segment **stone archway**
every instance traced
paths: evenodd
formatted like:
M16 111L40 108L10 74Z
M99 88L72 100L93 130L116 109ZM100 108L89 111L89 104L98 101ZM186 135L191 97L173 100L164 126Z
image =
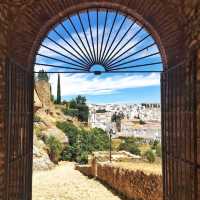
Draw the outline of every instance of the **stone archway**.
M114 2L110 0L106 1L88 1L82 0L76 1L62 0L64 1L44 0L35 1L33 0L20 0L7 2L0 4L0 20L2 28L0 35L0 107L1 108L0 119L0 199L31 199L32 145L32 99L33 91L29 88L33 87L32 65L35 53L42 39L47 31L61 18L83 8L94 7L109 7L115 9L119 9L124 12L135 17L144 24L157 40L163 53L165 64L165 71L162 76L162 118L163 150L164 199L183 199L191 200L200 198L200 188L199 184L200 170L200 160L198 155L200 151L200 123L198 123L200 116L200 102L198 94L200 90L199 77L200 59L197 55L200 44L200 4L198 1L184 0L184 2L180 0L165 0L161 1L145 0L124 1L118 0Z

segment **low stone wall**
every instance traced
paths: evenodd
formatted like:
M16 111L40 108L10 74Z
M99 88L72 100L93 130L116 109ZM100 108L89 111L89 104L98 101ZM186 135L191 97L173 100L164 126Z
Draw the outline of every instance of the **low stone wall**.
M83 174L89 177L93 177L92 170L92 169L91 165L76 165L75 168L75 170L77 170L81 172Z
M148 175L146 174L141 171L134 171L120 168L107 164L98 164L97 167L97 178L101 181L105 183L118 192L129 199L140 200L161 200L163 199L162 186L162 177L158 175L152 175L154 174Z
M162 200L163 198L162 185L162 176L153 174L148 175L141 171L135 171L114 166L112 164L106 163L97 163L96 160L92 160L91 165L77 165L74 169L78 170L85 175L90 177L94 177L114 189L114 190L128 199L133 200Z

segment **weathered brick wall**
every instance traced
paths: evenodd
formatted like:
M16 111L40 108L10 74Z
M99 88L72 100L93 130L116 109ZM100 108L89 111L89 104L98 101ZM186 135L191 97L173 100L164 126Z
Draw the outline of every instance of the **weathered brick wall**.
M162 177L158 175L152 175L154 174L148 175L146 174L141 171L133 171L112 166L113 165L103 164L98 164L97 167L97 178L108 185L121 194L122 194L129 199L140 200L161 200L163 199L162 188Z
M7 32L9 24L8 15L8 5L4 4L0 5L0 199L4 199L5 195L4 190L5 190L4 186L5 186L6 173L5 169L6 165L6 141L5 143L6 138L5 131L4 132L5 126L4 127L5 120L5 94L5 60L7 49L7 40L6 36L8 35L8 32Z
M54 23L63 17L65 14L74 12L86 6L95 6L97 2L101 3L97 5L107 6L111 2L113 8L119 8L126 13L131 15L133 11L136 16L147 26L152 33L157 32L155 35L163 50L163 58L171 67L176 63L184 59L188 62L182 66L185 70L181 79L177 72L174 76L179 78L179 82L174 81L173 85L171 84L169 90L174 91L170 95L179 93L178 89L174 90L174 86L195 78L192 93L192 98L188 98L188 93L183 93L181 98L185 99L185 103L173 100L171 95L168 100L179 109L179 114L175 115L172 109L168 113L176 119L184 119L190 116L190 124L193 128L189 130L184 127L181 129L186 130L188 138L192 132L194 137L189 139L194 145L194 150L191 149L190 154L194 159L190 162L186 164L183 159L180 163L181 170L176 171L177 165L170 164L169 172L171 177L178 173L183 174L183 182L188 182L186 178L194 180L195 185L193 195L197 189L199 196L190 195L189 199L200 199L200 166L200 123L198 123L200 118L200 105L199 101L200 87L200 60L199 56L195 59L191 62L191 55L197 54L198 49L200 49L200 0L141 0L127 1L121 0L111 1L113 0L103 1L98 0L94 1L82 0L76 1L62 0L64 1L51 0L2 0L0 3L0 112L0 200L4 194L6 162L5 144L6 136L4 131L6 122L5 113L6 115L5 98L6 94L5 87L5 59L6 55L10 55L16 61L31 69L30 64L33 60L35 51L36 52L41 40ZM178 124L178 120L172 122L172 118L167 119L173 126L174 133ZM176 193L175 199L180 199L180 195ZM193 75L190 70L193 65ZM181 180L170 179L176 182ZM173 137L173 132L168 132ZM182 190L188 191L183 186ZM186 109L186 105L191 105ZM170 79L166 79L167 83ZM192 170L184 170L189 168ZM184 143L188 141L181 141ZM170 163L172 163L169 156ZM192 62L195 60L195 64ZM189 88L186 83L185 84Z
M39 47L41 39L45 36L46 32L50 30L52 26L65 16L77 11L90 7L100 7L118 9L138 19L143 24L145 24L146 28L153 34L160 46L161 50L163 50L163 58L166 63L174 63L180 61L184 55L184 45L183 30L179 23L181 16L177 15L176 11L160 0L144 0L124 1L120 0L114 1L111 0L107 1L99 1L101 0L91 1L82 0L76 1L70 1L40 0L38 1L32 1L32 3L28 3L24 6L13 9L13 13L18 15L12 24L10 37L12 42L11 47L12 56L20 63L26 65L32 63L34 56L33 56ZM172 59L172 51L174 56Z

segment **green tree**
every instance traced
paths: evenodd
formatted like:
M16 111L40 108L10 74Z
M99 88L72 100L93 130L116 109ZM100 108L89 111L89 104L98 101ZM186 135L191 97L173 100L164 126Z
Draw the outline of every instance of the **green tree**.
M89 109L87 105L83 104L78 104L77 106L78 112L78 116L77 116L79 120L79 121L84 122L88 122L89 113Z
M116 112L112 115L111 120L111 121L116 123L116 127L118 132L121 132L121 121L124 117L124 116L123 112L119 112L119 113Z
M108 150L109 148L109 138L106 132L101 129L97 128L91 129L92 130L79 129L71 123L61 122L57 122L57 127L61 129L68 137L69 141L69 145L66 147L62 153L62 159L65 160L75 161L81 164L84 164L88 162L88 155L90 154L94 151L99 151Z
M43 70L40 70L38 73L37 79L39 80L43 80L48 82L49 80L49 78L47 72Z
M58 78L57 87L57 102L56 100L57 104L61 104L61 91L60 78L60 74L58 74Z
M151 163L155 162L155 155L151 149L150 149L146 151L144 155L149 162Z
M50 97L52 102L54 102L54 95L52 93L52 88L50 84Z
M74 117L77 117L79 121L86 122L88 122L89 110L89 109L86 103L86 98L83 96L79 95L74 99L72 99L69 103L69 109L64 109L64 114Z
M151 148L155 150L157 148L157 144L158 146L160 142L158 140L154 140Z
M79 104L82 105L86 105L86 97L84 96L78 95L76 98L76 104L79 105Z
M77 107L77 103L75 99L72 99L69 103L69 108L72 109L76 109Z

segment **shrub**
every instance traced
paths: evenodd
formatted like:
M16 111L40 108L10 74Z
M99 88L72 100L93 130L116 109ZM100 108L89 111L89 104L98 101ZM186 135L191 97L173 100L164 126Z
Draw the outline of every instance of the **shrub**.
M63 108L63 113L68 116L74 117L78 117L78 109L69 109L65 108L64 110Z
M76 160L77 152L76 147L74 146L69 145L66 147L65 148L62 152L61 155L61 160L68 161L75 161Z
M80 164L87 164L88 162L88 152L83 152L78 156L77 157L76 161Z
M141 124L139 125L145 125L146 123L146 122L140 119L139 123Z
M141 151L140 150L136 145L132 145L131 147L130 145L129 152L135 155L141 155Z
M151 148L155 150L156 150L157 146L158 144L159 146L159 141L158 140L154 140L153 142L154 143L150 145L153 146Z
M68 137L69 141L69 145L65 148L61 155L63 160L67 160L79 162L80 164L84 164L88 162L88 155L94 151L100 151L107 150L109 147L109 137L106 132L101 129L97 128L87 131L84 129L79 129L71 123L67 122L57 122L57 127L61 129Z
M72 145L76 143L77 136L79 132L78 128L76 126L69 122L58 122L57 121L56 126L63 131L68 138L69 142L69 145Z
M42 139L42 134L41 133L42 131L40 127L34 126L34 132L36 136L38 139Z
M41 122L42 120L40 116L34 114L34 116L33 121L36 122Z
M119 150L124 150L136 155L141 155L141 152L138 145L137 138L133 137L129 137L131 138L126 138L125 137L124 142L122 142L119 146Z
M160 144L159 143L156 147L156 154L158 157L162 157L162 149Z
M155 162L155 155L152 150L147 150L144 155L145 155L146 159L151 163Z
M61 155L62 150L62 146L60 142L53 136L50 136L50 138L49 136L45 142L48 147L48 150L50 158L54 163L58 163L59 160Z
M95 111L97 112L95 113L104 113L108 112L104 109L100 109Z

